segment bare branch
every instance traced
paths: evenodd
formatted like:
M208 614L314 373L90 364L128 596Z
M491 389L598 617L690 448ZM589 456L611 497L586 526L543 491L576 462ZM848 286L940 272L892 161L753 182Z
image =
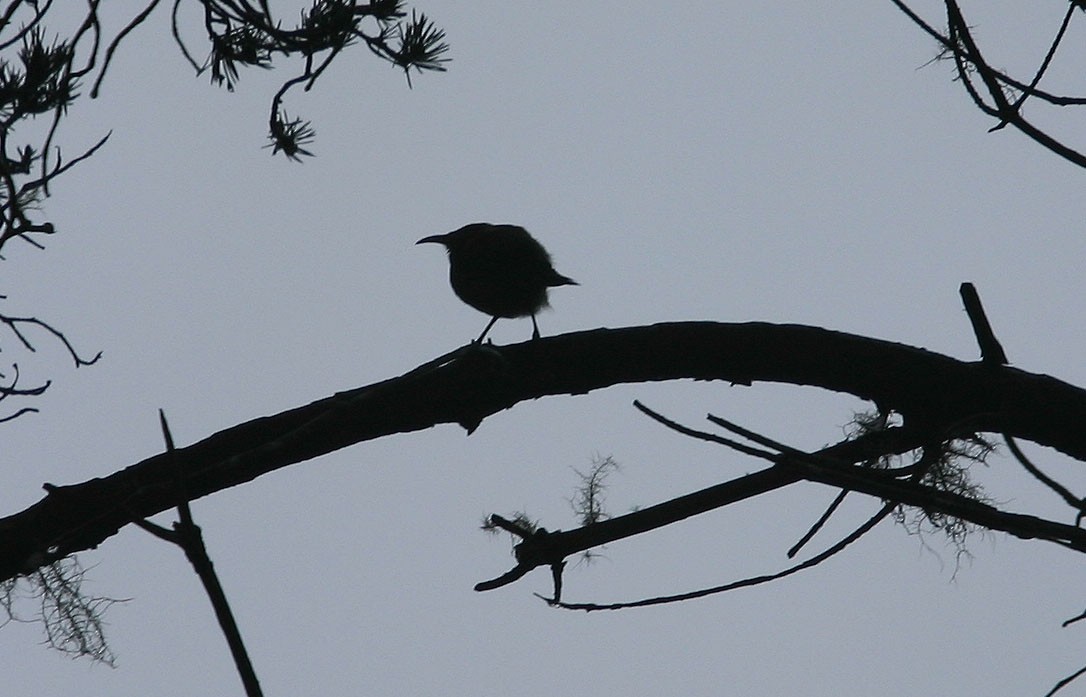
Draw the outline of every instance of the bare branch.
M520 401L550 394L582 394L614 384L685 378L743 383L770 381L809 385L850 393L904 415L906 426L845 442L823 456L859 462L887 452L908 452L936 437L952 438L987 430L1038 442L1086 460L1086 433L1076 426L1086 421L1086 391L1051 378L1004 366L995 371L978 363L966 363L917 348L810 327L787 325L693 322L579 332L511 345L455 352L424 370L334 395L305 406L236 426L179 451L191 500L285 467L382 434L416 431L440 423L477 425L487 417ZM146 518L177 505L174 468L157 455L111 475L72 486L57 487L35 506L0 521L0 580L51 554L66 555L99 544L136 517ZM893 481L891 475L864 468L854 473L836 466L797 462L723 485L714 493L718 501L748 497L804 478L944 512L1020 536L1061 540L1078 545L1085 532L1026 516L1010 514L924 487ZM652 519L619 516L582 530L553 534L572 554L650 527Z
M0 314L0 324L7 325L27 350L34 352L36 349L19 327L20 324L27 324L40 327L50 333L64 345L77 367L92 365L100 359L102 355L101 350L90 359L82 358L64 334L47 323L34 317L12 317Z
M1067 488L1044 473L1029 460L1016 443L1014 438L1004 435L1004 440L1015 459L1033 476L1063 499L1068 505L1077 510L1076 525L1080 523L1086 512L1086 499L1074 496Z
M1033 94L1055 55L1058 48L1061 44L1076 8L1076 2L1070 2L1062 22L1045 56L1026 89L1021 90L1021 94L1012 107L1016 113L1020 111L1023 104ZM1003 128L1008 122L1004 121L989 129L990 132Z
M1037 88L1037 84L1046 71L1065 33L1072 11L1078 4L1073 2L1041 64L1028 81L1019 80L993 68L984 59L956 0L944 0L947 14L947 33L942 33L925 20L902 0L890 0L897 8L926 33L938 42L946 55L954 60L959 79L976 106L985 113L998 119L998 123L989 130L996 131L1010 124L1043 147L1076 165L1086 167L1086 156L1024 118L1020 109L1026 98L1034 98L1059 106L1080 106L1086 104L1086 97L1069 97L1055 95ZM987 102L973 83L971 75L974 71L979 76L991 101ZM1003 85L1020 93L1012 105L1004 91Z
M752 577L709 588L704 588L684 593L656 597L634 601L605 604L556 602L545 598L549 604L564 609L590 611L625 609L675 603L695 599L778 580L815 566L842 551L872 529L892 511L894 504L887 504L856 530L829 548L805 561L776 573Z
M175 470L176 495L178 500L177 508L179 519L171 531L144 520L138 522L139 526L159 538L177 545L182 549L204 587L226 639L248 697L261 697L263 693L223 588L207 551L200 528L194 523L188 499L184 470L177 458L173 440L164 412L159 409L160 423L166 445L166 457Z
M102 67L90 93L92 99L97 98L101 84L112 61L113 56L119 45L124 39L130 33L145 21L161 0L152 0L149 4L130 21L124 28L120 30L107 48Z
M1086 665L1084 667L1075 672L1063 679L1057 682L1051 690L1046 693L1045 697L1051 697L1080 677L1086 674Z
M961 283L960 292L966 312L970 320L981 351L982 360L986 363L997 365L1005 365L1009 363L1008 359L989 322L980 300L979 295L972 283Z
M727 438L687 427L672 420L647 407L636 399L632 405L657 422L683 435L727 446L732 449L750 456L773 462L778 462L775 453L759 450Z
M787 551L786 556L792 558L810 541L825 524L844 501L849 492L844 490L839 492L831 503L819 518L800 539L796 544Z

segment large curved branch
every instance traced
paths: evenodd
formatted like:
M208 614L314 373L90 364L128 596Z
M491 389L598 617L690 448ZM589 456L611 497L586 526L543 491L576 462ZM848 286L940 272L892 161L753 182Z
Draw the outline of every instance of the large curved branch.
M807 326L746 323L685 322L579 332L502 347L466 347L399 377L341 393L298 408L231 427L175 452L184 469L191 500L234 486L280 468L384 435L420 430L442 423L458 423L473 431L485 417L524 401L549 395L580 394L618 384L683 379L718 380L742 384L764 381L816 386L874 401L883 409L903 414L909 428L933 428L947 437L977 431L998 432L1052 447L1086 461L1086 391L1053 378L1006 367L963 361L915 347ZM161 453L108 476L69 486L47 486L47 496L26 510L0 520L0 581L32 570L47 562L97 545L133 520L146 518L177 505L176 469Z

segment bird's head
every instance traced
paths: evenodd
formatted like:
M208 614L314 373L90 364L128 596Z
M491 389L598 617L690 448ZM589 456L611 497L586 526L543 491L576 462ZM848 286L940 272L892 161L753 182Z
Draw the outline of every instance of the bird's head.
M484 233L494 227L488 223L473 223L462 227L454 231L444 234L428 236L417 241L416 244L431 243L438 243L447 247L450 251L456 248L462 248L464 244Z

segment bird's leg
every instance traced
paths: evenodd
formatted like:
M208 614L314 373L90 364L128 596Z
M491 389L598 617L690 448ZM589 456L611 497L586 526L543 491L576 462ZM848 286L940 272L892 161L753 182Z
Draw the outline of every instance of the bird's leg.
M494 316L486 326L486 327L480 336L476 339L474 343L481 344L483 339L499 318L498 316Z
M534 313L531 317L533 324L533 332L532 339L534 340L540 338L540 334Z

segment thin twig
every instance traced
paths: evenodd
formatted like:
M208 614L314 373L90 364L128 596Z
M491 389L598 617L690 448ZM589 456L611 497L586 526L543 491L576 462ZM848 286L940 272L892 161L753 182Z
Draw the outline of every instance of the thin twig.
M843 503L849 492L845 490L841 490L819 518L800 539L796 544L787 551L786 556L792 558L810 541L825 524L836 510Z
M36 350L25 335L18 329L18 323L37 325L52 334L63 344L74 361L77 368L83 366L90 366L99 360L103 354L100 350L93 358L87 359L82 358L64 334L47 323L39 319L31 317L11 317L0 315L0 324L6 324L28 351L32 352Z
M145 520L141 527L159 537L173 542L181 547L200 579L211 602L217 619L224 634L248 697L262 697L262 691L230 606L203 541L201 529L194 523L186 493L184 467L178 458L164 412L160 409L160 422L166 444L168 456L173 461L177 474L179 499L177 506L179 521L173 525L172 535L163 535L164 529Z
M776 454L756 449L728 438L714 434L693 429L678 423L649 408L636 399L633 404L640 411L659 423L681 434L710 442L724 445L745 454L775 463L779 460Z
M124 27L118 33L107 48L102 67L94 83L90 93L92 99L97 98L101 84L112 61L116 49L126 36L144 22L157 6L160 0L151 0L151 2Z
M171 30L175 41L184 57L194 69L197 75L201 74L207 66L200 66L191 55L181 36L178 21L178 11L182 0L175 0L171 15Z
M1028 472L1058 495L1071 507L1079 511L1076 521L1077 525L1086 513L1086 499L1074 496L1067 488L1044 473L1030 461L1018 446L1014 438L1003 433L1003 438L1013 456Z
M789 576L819 564L843 550L872 529L892 512L896 504L891 503L885 505L874 515L850 534L829 548L805 561L776 573L748 578L717 586L673 595L661 596L634 601L605 604L557 602L544 598L550 605L564 609L585 611L614 610L674 603L708 596L746 587L758 585Z
M901 503L891 498L878 512L839 541L819 554L799 564L774 574L752 577L722 585L679 594L651 598L628 602L607 604L583 603L561 603L558 598L550 599L542 598L554 606L566 609L590 611L601 610L613 610L672 603L699 598L740 588L757 585L785 577L814 566L828 559L859 539L889 515ZM912 481L917 482L925 471L941 456L941 450L937 447L930 447L925 449L918 463L918 471L912 475Z
M956 4L951 0L946 0L948 19L948 33L944 35L921 17L902 0L892 0L890 2L926 33L937 41L945 52L953 57L962 84L978 108L985 113L1000 120L1000 127L1009 123L1039 144L1057 155L1081 167L1086 167L1086 156L1061 142L1023 118L1017 108L1009 103L999 84L1004 84L1025 94L1061 106L1086 104L1086 97L1070 97L1054 95L1022 82L993 68L984 61ZM966 64L973 66L985 82L996 106L986 104L973 85Z
M1064 37L1076 7L1076 2L1069 2L1067 11L1055 36L1046 54L1034 76L1027 87L1013 105L1015 112L1019 112L1025 101L1031 96L1050 65L1053 58ZM1006 127L1007 122L1003 121L989 129L989 133Z
M1046 693L1045 697L1050 697L1086 673L1086 665L1074 673L1057 682L1051 690Z

